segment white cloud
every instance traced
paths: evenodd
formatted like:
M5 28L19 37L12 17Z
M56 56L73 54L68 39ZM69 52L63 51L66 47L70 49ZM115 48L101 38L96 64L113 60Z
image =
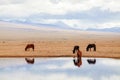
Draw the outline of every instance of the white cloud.
M40 23L38 22L52 24L56 23L60 21L64 23L70 27L78 29L82 29L93 28L100 28L117 27L115 26L119 27L120 25L119 17L116 19L118 15L117 16L114 14L109 14L107 17L109 17L110 18L106 18L106 16L107 13L104 15L105 11L108 11L108 13L116 13L120 12L120 4L119 6L120 0L0 0L0 19L3 20L7 20L5 21L12 20L22 20L26 21L31 18L32 22L35 22ZM86 12L87 16L81 19L72 19L73 16L72 13L83 13L81 12ZM54 16L54 18L53 20L51 16L50 18L52 19L44 19L44 17L42 17L42 19L38 16L38 17L36 16L35 19L32 19L35 17L32 17L36 15L40 15L40 14L47 17L48 14L48 18L51 14L52 15ZM101 12L103 15L99 16L100 14L97 13L97 11L93 12L92 14L90 11L100 8L99 9L98 11L103 11L103 13ZM61 17L63 18L58 20L54 15L56 15L60 17L61 15L65 15L65 17ZM71 19L67 20L66 18L69 14L70 17L71 15ZM99 23L99 20L103 21L103 23ZM113 19L109 16L111 16L115 19L112 20ZM111 21L104 21L106 20L110 20ZM93 22L91 21L92 19L93 21ZM76 16L78 16L77 14ZM91 17L92 16L94 17ZM89 17L91 18L88 18Z
M120 4L119 6L120 0L103 0L102 5L100 6L104 6L100 8L103 10L107 10L106 9L111 11L112 12L120 12ZM104 1L105 1L105 2L104 3Z
M15 0L0 0L0 4L4 4L5 5L0 5L0 15L8 16L23 17L29 16L34 14L43 13L53 14L55 15L66 14L68 12L74 12L87 11L93 8L100 7L102 11L103 10L110 10L112 12L120 12L120 4L119 6L120 0L43 0L45 1L41 0L19 0L21 1Z

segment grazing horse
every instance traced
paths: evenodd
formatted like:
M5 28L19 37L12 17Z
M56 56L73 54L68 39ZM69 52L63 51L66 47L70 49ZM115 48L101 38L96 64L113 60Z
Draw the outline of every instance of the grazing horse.
M90 64L95 64L96 63L96 59L87 59L87 62Z
M96 51L96 45L94 44L89 44L86 49L86 51L90 51L89 50L91 51L91 48L94 48L94 51Z
M26 62L29 64L34 64L34 58L30 59L32 58L25 58Z
M73 53L74 54L76 50L79 50L79 46L74 46Z
M81 56L82 58L82 53L79 49L79 46L74 46L73 53L74 55L76 51L77 53L77 60L74 59L76 58L73 59L74 65L80 67L82 65L82 61Z
M34 52L34 44L27 44L26 48L25 46L25 51L26 51L30 48L32 48Z

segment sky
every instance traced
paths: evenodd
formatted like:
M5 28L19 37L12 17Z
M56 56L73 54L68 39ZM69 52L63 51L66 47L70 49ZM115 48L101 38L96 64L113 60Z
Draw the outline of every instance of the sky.
M120 0L0 0L0 20L3 21L18 21L28 23L35 23L52 25L56 25L56 27L63 26L64 26L77 29L98 28L96 29L107 28L116 27L120 27L120 7L119 2L120 4Z

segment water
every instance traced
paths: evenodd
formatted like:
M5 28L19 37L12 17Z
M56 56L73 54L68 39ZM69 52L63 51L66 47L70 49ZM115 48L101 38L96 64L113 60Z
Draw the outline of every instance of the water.
M79 67L74 65L73 60L73 58L43 58L45 59L37 58L35 59L35 63L33 64L27 64L25 60L26 59L20 58L11 58L13 59L5 58L0 58L0 80L120 80L120 60L115 59L101 58L97 58L95 64L89 64L87 61L88 58L82 58L82 65Z

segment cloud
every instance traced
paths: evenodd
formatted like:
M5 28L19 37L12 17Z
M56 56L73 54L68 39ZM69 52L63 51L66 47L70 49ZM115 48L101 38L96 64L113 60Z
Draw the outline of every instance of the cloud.
M78 29L95 28L99 28L116 27L120 27L120 24L117 22L120 22L120 4L119 6L120 0L43 0L18 0L0 0L0 20L11 21L21 21L28 22L47 23L54 24L61 22L70 27ZM61 26L63 25L59 25ZM59 26L58 24L57 25Z
M42 1L44 0L19 0L21 1L15 0L0 0L0 4L4 4L5 5L0 5L0 13L1 11L0 15L5 15L3 16L8 15L19 17L24 17L32 15L32 14L43 13L58 15L67 14L65 13L71 12L75 12L88 11L94 8L98 7L102 10L110 10L112 12L120 12L120 4L119 6L120 1L118 0L96 0L98 1L94 0L79 0L81 1L77 0L48 0Z

